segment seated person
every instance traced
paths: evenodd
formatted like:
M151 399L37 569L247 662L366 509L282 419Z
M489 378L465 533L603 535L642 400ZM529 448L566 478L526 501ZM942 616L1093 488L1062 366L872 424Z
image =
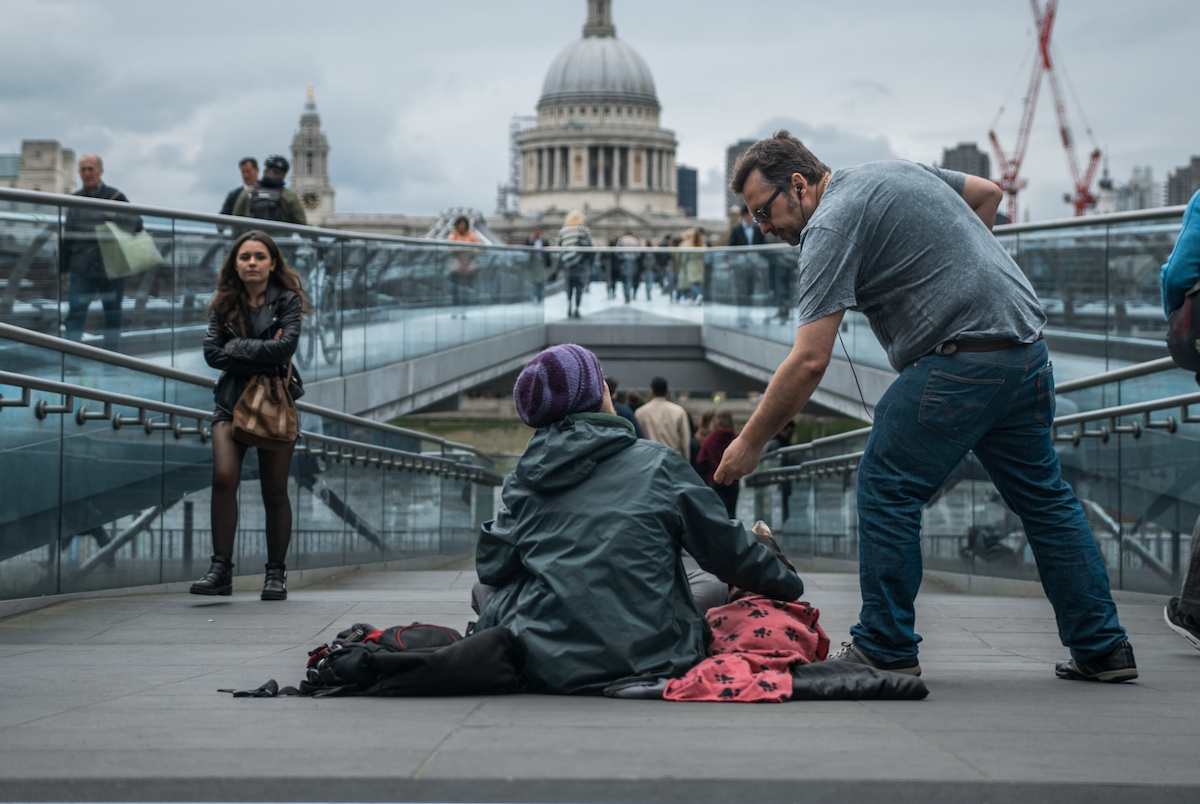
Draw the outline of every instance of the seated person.
M522 370L513 393L520 418L537 431L502 489L503 509L482 527L475 561L480 582L472 595L480 616L476 629L506 625L525 649L525 675L535 691L594 695L613 682L632 675L678 676L706 657L708 627L690 589L682 558L685 551L715 578L724 604L729 585L787 602L803 594L803 582L737 521L729 519L723 504L673 448L635 437L631 423L615 414L597 357L577 345L560 345L543 351Z

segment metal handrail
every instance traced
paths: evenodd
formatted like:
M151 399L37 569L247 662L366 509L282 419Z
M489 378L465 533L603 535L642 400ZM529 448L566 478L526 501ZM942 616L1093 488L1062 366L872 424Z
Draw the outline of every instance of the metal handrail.
M186 435L199 435L202 443L212 436L202 423L213 420L213 412L5 371L0 371L0 385L21 388L24 394L18 399L6 399L0 394L0 409L18 407L32 408L38 418L43 419L52 414L72 415L81 427L89 421L110 420L115 431L132 424L142 427L148 435L164 430L172 430L177 440ZM396 468L460 478L495 486L504 482L500 475L484 467L457 462L443 457L423 454L305 431L298 433L305 443L296 447L296 452L319 457L326 456L339 460L349 459L352 464L361 459L366 464L388 469ZM31 401L31 389L66 397L62 405L49 405L45 400ZM91 412L86 406L74 407L78 398L104 403L103 412ZM124 417L113 407L126 407L138 410L137 418ZM158 422L146 416L147 411L168 415L168 422ZM182 418L197 420L196 428L185 428L178 422ZM313 450L312 443L338 447L333 454L325 448ZM350 448L350 454L343 453L343 448Z
M858 429L824 437L802 444L785 447L770 453L771 457L787 455L809 450L819 447L862 436L869 435L872 429L871 425Z
M24 392L20 400L5 400L0 394L0 407L32 407L37 418L43 419L52 413L73 415L80 426L91 420L112 420L114 429L119 429L128 424L135 424L143 427L148 435L157 430L173 429L177 440L185 434L198 434L204 442L210 436L201 423L212 420L213 412L177 405L4 371L0 371L0 385L23 388ZM31 406L30 389L65 396L63 405L48 405L44 399ZM103 412L89 412L85 406L75 409L74 399L84 399L104 403ZM139 413L135 420L113 413L112 406L135 408ZM145 416L146 411L165 414L170 418L165 425ZM197 420L197 428L183 428L178 422L179 417Z
M1086 227L1099 225L1116 224L1182 216L1187 205L1172 206L1060 219L1048 221L1008 224L994 227L994 232L998 235L1034 231Z
M827 475L840 474L855 470L859 460L865 453L861 451L808 461L795 466L778 467L754 473L746 477L746 484L750 487L758 487L794 479L805 479Z
M1200 423L1200 416L1190 415L1189 406L1200 404L1200 392L1196 392L1137 403L1111 407L1056 417L1051 429L1052 439L1056 442L1068 442L1078 447L1083 438L1096 438L1105 444L1113 434L1128 434L1137 440L1145 430L1163 430L1174 435L1181 423ZM748 487L756 487L801 478L830 473L824 467L835 466L833 473L853 471L864 452L856 452L822 458L802 463L796 466L778 467L755 472L745 478ZM1150 413L1179 407L1179 419L1172 415L1162 420L1150 419ZM1117 419L1141 414L1142 419L1128 424L1118 426ZM1086 423L1107 420L1106 425L1094 430L1087 430ZM1059 428L1079 425L1075 431L1068 434L1059 434ZM785 450L778 450L769 456L779 456ZM868 428L852 432L861 434ZM800 445L792 451L808 445Z
M246 218L188 211L179 209L36 191L0 188L0 200L47 206L77 207L121 212L229 226L246 227ZM1006 224L994 228L998 235L1044 230L1085 227L1182 216L1187 206L1183 205L1052 220L1040 222ZM425 246L450 242L416 237L355 232L261 220L256 220L255 226L309 236L417 244ZM533 247L518 245L474 246L470 244L449 244L456 248L472 247L512 249L534 251ZM772 244L753 248L777 248L784 244ZM674 250L685 251L686 246ZM599 250L613 247L595 247Z
M1152 374L1177 368L1173 358L1165 357L1061 383L1057 385L1055 391L1056 395L1085 389L1097 386ZM869 434L872 428L868 427L818 439L802 444L785 447L769 454L773 456L781 456L811 450L818 447ZM1109 418L1105 415L1098 418Z
M1147 375L1173 369L1178 367L1172 357L1164 357L1089 376L1068 381L1056 385L1056 394L1070 392Z
M36 191L0 188L0 200L46 206L71 207L214 224L223 227L247 228L247 218L243 217L197 212L166 207ZM534 253L542 250L552 252L575 251L579 248L545 247L541 250L531 246L508 244L473 244L418 237L358 232L256 219L252 219L254 228L300 235L307 238L325 237L341 240L351 239L379 242L391 242L428 247L432 245L461 250L504 250ZM653 251L714 251L731 247L636 247L590 246L588 252ZM749 249L773 251L786 250L792 248L784 243L735 248L740 252L745 252Z
M161 377L210 389L217 385L214 378L164 366L141 359L0 322L0 338L11 340ZM483 452L474 447L449 441L440 437L318 406L300 400L295 403L298 410L333 419L357 426L369 427L387 432L436 444L445 449L471 453L481 457L487 457Z
M387 469L394 468L420 472L427 471L454 478L467 479L488 485L497 486L502 484L504 478L497 473L484 467L456 462L445 458L417 453L309 432L301 430L300 437L304 439L304 444L296 446L296 452L317 457L330 457L337 461L348 460L352 465L360 461L365 464ZM319 450L312 449L313 442L325 445ZM332 453L327 449L332 446L339 448ZM350 448L350 453L343 452L343 448ZM373 459L370 453L378 453Z

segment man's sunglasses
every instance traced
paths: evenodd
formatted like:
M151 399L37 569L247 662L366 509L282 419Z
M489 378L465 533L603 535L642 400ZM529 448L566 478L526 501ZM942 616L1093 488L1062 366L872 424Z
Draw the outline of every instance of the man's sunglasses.
M753 213L753 222L760 227L763 223L769 222L771 214L767 211L778 196L782 193L782 188L777 188L764 205Z

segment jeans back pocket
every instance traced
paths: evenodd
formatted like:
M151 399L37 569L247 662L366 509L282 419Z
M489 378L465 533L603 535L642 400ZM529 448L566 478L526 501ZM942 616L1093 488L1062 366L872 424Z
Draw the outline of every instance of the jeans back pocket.
M921 424L938 433L947 434L963 431L974 425L1005 380L997 378L981 379L961 377L934 370L927 381L921 400L919 419Z
M1046 367L1038 372L1036 388L1037 397L1034 408L1034 417L1037 422L1048 427L1052 425L1056 410L1056 402L1054 390L1053 365L1048 363Z

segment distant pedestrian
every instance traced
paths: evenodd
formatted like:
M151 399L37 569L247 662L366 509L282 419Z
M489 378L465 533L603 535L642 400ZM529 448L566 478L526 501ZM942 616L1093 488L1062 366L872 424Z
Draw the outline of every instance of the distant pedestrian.
M557 239L559 248L565 250L560 253L559 266L564 271L567 289L568 317L580 317L580 307L584 287L590 276L592 257L583 250L591 247L593 243L590 231L584 224L585 218L580 210L572 210L566 217Z
M703 300L702 288L705 272L705 263L704 254L699 251L688 251L682 253L680 257L680 268L678 280L678 288L681 294L686 294L693 304L701 304ZM687 248L702 249L707 247L704 229L697 227L684 233L683 244Z
M123 300L125 281L123 276L111 278L106 269L96 229L111 221L128 233L142 232L144 222L137 214L122 214L72 207L66 213L59 270L66 275L66 290L68 294L68 312L64 322L66 338L81 342L90 304L98 295L103 308L103 348L118 352L123 322ZM83 186L73 195L112 201L129 202L124 193L102 182L104 170L102 159L97 154L85 154L78 160L78 172Z
M605 380L616 414L629 421L633 426L638 439L644 437L641 428L634 411L629 405L617 401L617 389L620 383L614 378L606 376Z
M233 215L301 225L307 225L307 218L302 204L295 192L285 186L285 179L290 167L288 160L282 156L272 155L265 160L263 174L253 187L245 188L239 196L232 211Z
M636 297L636 286L639 278L641 253L626 252L615 255L619 265L619 271L624 293L624 300L626 304L630 303L631 299ZM616 246L623 248L640 248L640 240L627 230L616 242Z
M551 260L550 255L546 250L549 243L545 237L541 226L537 226L527 239L525 244L536 250L531 261L531 281L534 287L534 298L539 303L544 300L544 291L546 272L551 266Z
M1165 315L1169 318L1171 313L1183 306L1189 293L1200 281L1200 191L1190 199L1184 214L1182 229L1167 263L1161 269L1161 292ZM1200 650L1200 519L1198 519L1192 534L1189 560L1180 595L1169 600L1163 611L1168 626L1195 647ZM1196 376L1200 383L1200 373Z
M731 255L730 259L736 259L734 282L739 306L748 307L753 305L758 275L762 261L760 255L744 254L739 258ZM753 217L745 203L740 208L740 221L731 228L728 246L756 246L765 245L766 240L760 228L754 224Z
M455 308L465 308L452 314L452 318L460 316L466 317L465 306L471 303L475 288L475 284L478 267L476 259L477 250L471 248L451 249L448 253L452 263L450 274L452 297L451 303ZM455 220L454 227L447 237L449 242L477 245L481 244L481 240L471 228L469 219L465 216L460 216Z
M645 403L643 396L637 390L632 390L625 393L625 403L636 413Z
M669 401L668 396L669 391L667 381L661 377L654 377L651 382L652 398L641 407L636 412L644 437L671 447L687 461L691 461L690 436L687 412L679 405Z
M242 194L253 190L260 178L258 161L254 157L246 156L238 164L242 179L242 185L230 191L226 197L219 214L226 215L232 215L237 202Z
M736 436L732 415L728 409L721 408L716 410L712 418L712 429L702 442L696 464L702 471L705 482L716 491L724 504L730 518L736 518L736 506L739 493L739 482L728 485L713 482L713 474L718 467L726 449Z
M741 211L740 222L731 229L728 246L752 246L763 245L767 242L760 228L755 223L748 207L743 204L740 209Z
M209 304L210 320L203 347L207 365L222 372L214 390L215 407L212 427L213 477L211 497L212 561L209 571L190 588L191 593L203 595L231 595L234 543L238 520L238 490L247 444L234 440L233 425L235 409L252 376L263 375L285 378L293 401L304 394L301 378L291 363L300 337L302 314L310 311L298 276L285 261L273 239L262 231L251 231L239 236L220 269L216 292ZM286 600L286 557L292 529L292 513L287 486L294 444L278 450L257 447L257 465L266 517L267 561L262 600Z
M765 457L792 445L796 425L794 419L786 422L778 433L763 447L762 456ZM781 501L781 521L786 523L790 516L790 498L793 486L790 480L784 480L779 486L779 494ZM801 461L799 452L795 453L787 453L780 457L779 466L797 466Z

